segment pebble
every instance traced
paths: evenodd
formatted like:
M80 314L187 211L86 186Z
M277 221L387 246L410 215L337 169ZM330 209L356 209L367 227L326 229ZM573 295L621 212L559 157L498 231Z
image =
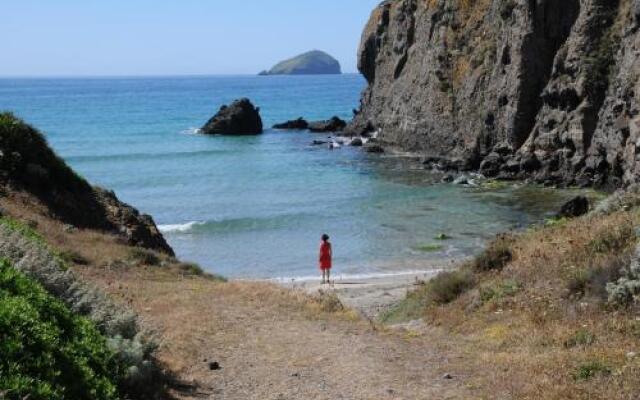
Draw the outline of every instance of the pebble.
M637 353L632 351L633 352L629 352L626 354L626 358L630 360L635 359L637 357Z
M208 365L210 370L220 370L221 368L220 364L218 362L214 361L213 362L209 362Z
M443 375L443 379L448 380L454 379L453 378L453 376L451 374L447 373Z

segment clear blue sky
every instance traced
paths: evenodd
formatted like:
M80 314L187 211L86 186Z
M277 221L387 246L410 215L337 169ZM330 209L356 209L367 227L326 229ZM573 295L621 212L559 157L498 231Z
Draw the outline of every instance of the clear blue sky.
M0 64L0 75L142 75L175 74L252 74L268 68L278 61L311 49L326 50L340 61L345 72L356 72L356 53L362 29L372 10L381 0L94 0L3 0L0 33L4 55Z

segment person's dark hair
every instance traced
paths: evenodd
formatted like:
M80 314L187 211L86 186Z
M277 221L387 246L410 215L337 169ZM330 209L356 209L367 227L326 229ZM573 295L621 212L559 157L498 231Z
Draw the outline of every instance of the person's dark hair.
M330 235L324 234L321 237L321 239L324 241L328 241L330 237L328 236Z

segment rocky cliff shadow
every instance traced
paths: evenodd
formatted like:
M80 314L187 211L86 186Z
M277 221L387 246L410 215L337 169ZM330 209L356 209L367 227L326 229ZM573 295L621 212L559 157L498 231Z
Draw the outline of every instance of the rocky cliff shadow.
M531 31L524 39L521 50L522 56L522 72L523 78L520 94L517 100L517 111L510 140L515 149L520 148L528 138L535 124L537 115L542 106L542 92L550 80L554 65L554 61L558 52L570 36L571 31L580 13L580 0L546 1L529 0L527 12L531 22Z

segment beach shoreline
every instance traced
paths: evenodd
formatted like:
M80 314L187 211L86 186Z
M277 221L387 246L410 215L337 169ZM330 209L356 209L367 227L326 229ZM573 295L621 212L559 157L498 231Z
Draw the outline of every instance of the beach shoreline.
M330 284L322 284L320 277L313 280L306 280L277 281L276 283L284 287L294 290L301 290L311 295L316 294L320 291L335 293L345 306L358 311L368 318L375 318L404 299L407 293L423 282L432 278L440 272L452 268L435 268L423 271L413 271L396 274L381 274L377 276L344 276L336 275L336 278L332 278Z

